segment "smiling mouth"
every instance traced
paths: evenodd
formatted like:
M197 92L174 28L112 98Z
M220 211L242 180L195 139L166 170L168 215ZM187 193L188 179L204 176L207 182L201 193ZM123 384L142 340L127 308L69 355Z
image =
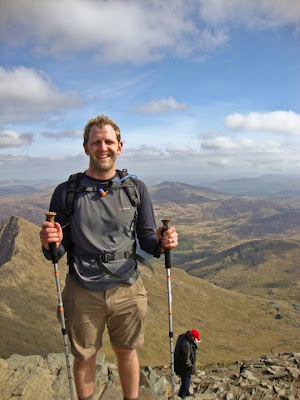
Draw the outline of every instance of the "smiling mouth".
M104 155L100 156L97 156L98 159L104 159L109 158L109 155Z

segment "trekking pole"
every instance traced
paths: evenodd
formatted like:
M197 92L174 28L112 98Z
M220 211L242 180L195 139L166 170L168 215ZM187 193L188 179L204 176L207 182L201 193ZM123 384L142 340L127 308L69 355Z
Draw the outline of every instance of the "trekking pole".
M71 369L69 353L68 347L67 334L65 323L64 311L62 297L61 293L59 276L58 265L58 260L59 260L57 248L56 243L49 243L49 249L51 256L52 262L54 266L55 278L56 282L58 302L59 308L59 312L62 330L64 344L66 359L67 368L71 400L75 400L73 388ZM46 221L53 223L56 215L56 213L52 212L48 212L44 215L46 215Z
M170 347L171 369L171 374L172 396L172 400L175 400L175 384L174 361L174 354L173 337L172 310L172 306L171 283L171 253L170 249L165 249L165 267L167 271L167 284L168 296L169 318L169 329ZM168 231L170 221L169 219L165 219L161 221L163 222L163 225L162 236L167 229Z

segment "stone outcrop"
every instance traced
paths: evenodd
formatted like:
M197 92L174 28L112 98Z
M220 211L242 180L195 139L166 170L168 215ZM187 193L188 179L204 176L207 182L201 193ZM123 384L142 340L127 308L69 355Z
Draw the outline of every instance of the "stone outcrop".
M300 353L285 353L270 357L265 356L224 366L217 365L213 368L199 371L192 379L191 390L195 399L204 400L222 399L227 400L268 399L295 400L300 399ZM0 400L12 400L17 398L21 400L70 400L70 390L68 384L65 355L51 353L45 358L38 355L27 356L13 355L5 360L0 358ZM140 370L140 400L165 400L172 398L172 390L170 382L170 371L168 367L156 368L146 367ZM96 381L97 391L94 396L95 400L122 400L122 392L116 365L105 361L105 354L99 353L97 359ZM176 388L176 394L179 388L180 379L175 376Z
M66 364L65 354L59 354L51 353L45 358L39 355L26 356L14 355L7 359L0 359L0 400L10 400L14 399L31 400L70 400L70 390L68 382L68 376ZM96 382L97 391L94 398L104 400L112 400L123 399L121 386L116 365L106 361L104 354L99 353L97 357ZM141 376L140 380L141 386L140 391L142 400L152 400L167 399L167 381L166 377L157 375L152 368L146 367L140 371Z
M284 353L277 356L269 357L265 356L258 358L245 361L240 361L225 367L217 366L206 371L197 371L197 375L193 378L192 382L193 391L196 399L203 400L221 399L228 400L267 399L272 400L276 399L287 400L293 400L300 399L300 353Z

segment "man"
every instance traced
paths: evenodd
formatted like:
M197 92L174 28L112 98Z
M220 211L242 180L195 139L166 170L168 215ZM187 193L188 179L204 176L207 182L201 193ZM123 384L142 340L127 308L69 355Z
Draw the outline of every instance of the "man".
M122 153L123 144L118 126L106 116L101 115L89 121L84 130L84 150L89 159L89 167L80 178L80 192L76 193L71 218L67 217L65 207L68 189L68 181L61 184L54 190L49 209L57 214L55 223L43 222L40 236L45 256L50 259L49 243L56 243L60 258L67 251L69 269L63 294L66 325L74 358L74 375L78 398L82 400L92 399L94 391L96 355L102 344L102 334L107 325L112 347L117 357L119 374L125 399L130 400L138 399L139 377L139 363L136 350L144 344L144 320L147 308L146 292L139 274L135 252L137 239L141 249L152 255L165 249L174 249L178 244L178 235L174 227L170 227L162 236L162 226L156 230L153 208L146 186L141 180L131 178L135 191L138 195L138 206L132 205L125 188L121 184L116 168L116 158ZM96 186L98 192L93 191Z
M191 375L195 373L196 357L196 351L197 347L196 343L200 343L201 341L199 333L197 330L192 330L178 336L175 348L174 357L174 365L175 373L181 377L181 386L177 396L184 398L191 395L189 391L190 383L191 379Z

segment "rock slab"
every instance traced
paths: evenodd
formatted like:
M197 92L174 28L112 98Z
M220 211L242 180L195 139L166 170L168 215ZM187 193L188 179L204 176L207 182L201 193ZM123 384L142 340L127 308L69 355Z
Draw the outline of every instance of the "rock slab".
M217 364L213 367L198 371L192 378L191 389L194 399L205 400L256 400L261 399L272 400L276 399L285 400L295 400L300 399L300 353L284 353L273 356L264 356L254 359L239 361L225 366ZM0 400L70 400L70 392L65 355L51 353L45 358L38 355L27 356L13 355L7 359L0 359ZM148 366L140 370L140 400L166 400L172 398L172 392L170 370L167 366L154 368ZM96 380L97 390L94 397L95 400L114 400L123 399L121 386L116 365L105 361L105 354L99 353L97 357ZM175 377L176 394L179 389L180 381L179 377Z

